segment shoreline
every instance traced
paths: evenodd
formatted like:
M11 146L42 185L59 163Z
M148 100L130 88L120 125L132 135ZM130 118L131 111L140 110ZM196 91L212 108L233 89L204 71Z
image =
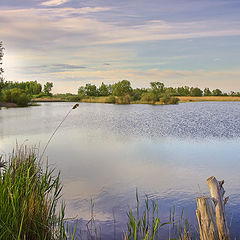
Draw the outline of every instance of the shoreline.
M175 96L173 97L179 98L179 103L196 102L206 102L210 101L221 102L240 102L240 97L232 96L204 96L200 97L184 96ZM89 98L85 98L80 101L80 102L91 103L106 103L107 97L91 97ZM32 102L70 102L63 99L57 98L36 98L31 101ZM130 104L152 104L151 102L133 101L131 101ZM154 105L168 105L166 104L165 104L160 101L156 102L155 101ZM1 108L1 104L0 102L0 106Z
M2 102L0 102L0 108L3 107L8 108L12 108L19 107L16 103Z
M18 108L27 107L38 106L40 105L36 102L31 102L26 106L22 106L15 103L5 102L0 102L0 109L3 108Z

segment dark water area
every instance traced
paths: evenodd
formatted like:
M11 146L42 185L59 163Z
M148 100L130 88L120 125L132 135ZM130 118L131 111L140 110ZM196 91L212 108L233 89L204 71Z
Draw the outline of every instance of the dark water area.
M240 173L240 103L232 102L204 102L202 103L182 103L178 105L155 106L149 105L122 105L81 103L78 109L73 110L51 142L46 153L50 164L60 170L63 186L63 198L66 203L66 217L77 217L83 227L91 217L91 198L94 204L94 216L97 227L101 227L103 239L113 239L114 231L118 239L126 228L127 210L136 208L136 200L135 193L137 188L141 202L144 203L145 194L159 203L160 220L168 222L170 208L175 207L177 215L181 214L182 208L188 216L193 227L197 225L195 214L196 204L196 198L202 194L209 194L205 180L214 174L218 180L225 179L226 196L231 196L226 208L232 236L240 237ZM16 144L40 145L41 150L45 145L51 134L72 106L72 103L43 103L39 107L4 109L0 110L0 153L8 155Z

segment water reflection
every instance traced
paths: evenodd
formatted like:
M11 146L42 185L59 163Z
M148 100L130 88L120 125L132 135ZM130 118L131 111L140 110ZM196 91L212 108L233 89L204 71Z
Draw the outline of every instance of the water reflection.
M86 104L82 103L78 109L74 110L57 133L47 150L47 155L51 164L60 169L64 187L64 198L67 204L67 217L77 216L85 220L90 218L90 199L93 198L95 205L95 218L101 221L107 221L106 226L112 221L114 211L118 222L123 224L126 220L126 210L135 206L135 189L138 188L142 198L147 192L152 198L159 199L163 217L167 218L170 207L174 206L189 208L189 216L194 216L195 199L199 194L208 192L205 179L212 175L227 182L225 187L230 198L229 205L236 206L239 201L239 188L240 150L239 146L240 132L240 103L191 103L172 106L128 105ZM12 109L4 109L0 111L0 151L7 153L11 151L17 140L20 144L27 140L28 144L39 144L43 147L55 128L72 106L70 103L46 103L39 107ZM236 217L233 221L233 226L238 222L240 218Z

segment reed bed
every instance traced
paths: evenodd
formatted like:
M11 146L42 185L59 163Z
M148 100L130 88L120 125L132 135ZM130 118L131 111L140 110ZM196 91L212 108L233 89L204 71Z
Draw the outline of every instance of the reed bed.
M203 96L199 97L187 96L180 96L178 97L180 101L179 101L180 103L189 102L200 102L209 101L226 102L236 102L240 101L240 97L234 96Z
M131 210L127 213L128 216L127 231L124 235L124 240L157 240L167 238L165 233L165 237L161 236L162 228L168 229L168 239L177 240L191 240L190 231L190 226L188 220L188 218L184 218L183 211L182 209L180 217L176 218L175 208L170 209L169 220L164 222L160 220L160 215L157 201L152 199L150 201L147 195L145 198L144 205L143 205L141 210L140 208L140 203L138 193L136 190L136 197L137 205L135 211Z
M28 240L70 239L64 225L64 215L65 207L64 203L61 203L60 211L57 212L57 207L61 194L62 186L60 182L60 172L56 173L55 169L50 169L47 163L44 169L38 155L37 150L34 148L21 147L12 152L12 153L7 160L3 163L3 157L0 157L1 166L0 177L0 239L9 240L21 239ZM74 240L74 232L72 238Z

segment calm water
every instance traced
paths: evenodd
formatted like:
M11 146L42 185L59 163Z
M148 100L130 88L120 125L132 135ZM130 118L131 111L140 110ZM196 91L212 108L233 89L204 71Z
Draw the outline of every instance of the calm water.
M67 205L67 217L76 217L83 220L90 220L90 200L93 199L94 205L94 215L106 232L112 233L113 211L118 225L117 231L121 232L125 227L127 209L135 208L135 190L138 189L141 199L146 193L151 198L159 200L160 211L162 220L168 220L169 208L175 206L178 212L183 208L187 210L193 224L196 220L194 215L195 207L195 199L202 193L208 193L205 180L212 175L225 180L226 195L231 195L227 206L228 218L233 218L231 230L236 235L240 235L238 228L240 221L240 127L240 103L204 102L206 103L186 103L173 106L130 105L93 104L81 103L78 109L74 110L57 133L47 149L47 155L50 163L61 170L62 181L64 185L63 197ZM56 127L71 107L73 103L45 103L38 107L10 109L0 109L0 153L8 154L18 141L18 144L39 145L43 147Z

